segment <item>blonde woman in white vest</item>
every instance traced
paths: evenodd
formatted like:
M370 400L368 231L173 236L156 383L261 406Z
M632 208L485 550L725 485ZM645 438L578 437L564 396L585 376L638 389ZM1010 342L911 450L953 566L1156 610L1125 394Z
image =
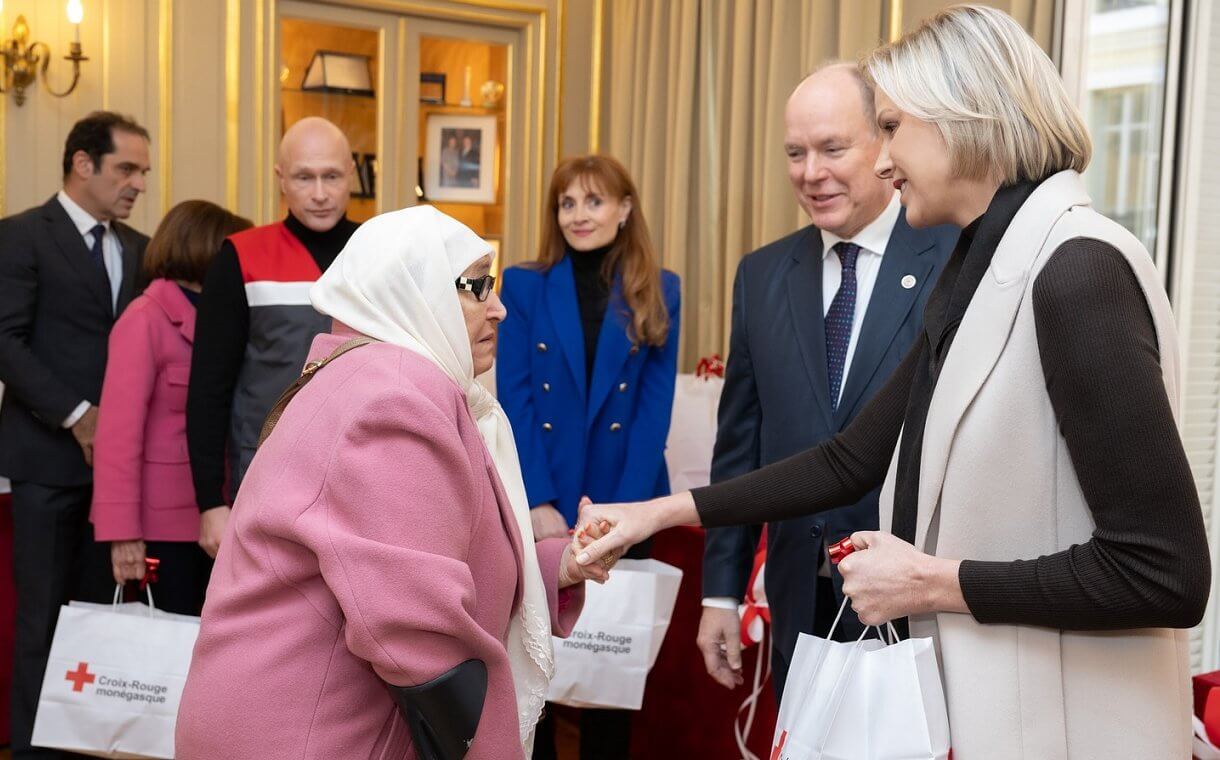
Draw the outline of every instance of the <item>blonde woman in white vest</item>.
M840 564L845 592L864 623L908 619L911 634L937 638L957 760L1181 759L1190 757L1190 704L1186 633L1202 616L1210 587L1210 562L1199 502L1175 420L1179 390L1178 351L1172 313L1151 258L1136 237L1092 209L1080 176L1092 153L1087 129L1046 56L1011 18L993 9L963 5L940 13L911 34L868 55L863 65L874 85L878 124L888 139L876 169L899 189L913 227L950 223L963 227L962 238L927 303L924 334L887 385L849 427L831 442L733 481L640 504L587 507L581 521L608 520L615 528L578 559L589 562L671 525L724 525L785 519L850 503L883 481L880 532L854 534L855 551Z

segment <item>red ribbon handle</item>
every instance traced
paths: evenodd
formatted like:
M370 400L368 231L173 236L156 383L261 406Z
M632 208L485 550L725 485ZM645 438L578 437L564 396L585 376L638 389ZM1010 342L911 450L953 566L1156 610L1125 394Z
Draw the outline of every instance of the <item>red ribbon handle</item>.
M711 376L723 378L725 373L725 365L718 353L709 356L701 358L696 367L696 376L705 379Z
M140 583L141 592L145 589L149 583L154 583L158 581L158 571L160 560L156 558L146 557L144 561L146 568L145 574Z

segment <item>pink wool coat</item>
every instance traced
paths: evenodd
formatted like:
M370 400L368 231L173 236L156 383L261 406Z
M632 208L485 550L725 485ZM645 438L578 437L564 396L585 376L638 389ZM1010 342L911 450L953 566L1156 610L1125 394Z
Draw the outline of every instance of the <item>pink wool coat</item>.
M175 282L159 278L126 308L111 330L94 447L94 485L91 518L98 541L144 540L197 542L200 518L195 498L187 448L185 413L196 311Z
M408 730L383 683L414 685L429 681L468 659L480 659L488 666L489 689L469 758L522 758L515 695L504 641L521 596L521 538L492 462L458 387L429 361L401 347L382 343L357 348L327 366L299 393L255 458L243 483L211 577L199 635L178 716L175 755L181 760L296 758L415 758ZM554 633L566 636L583 605L583 586L557 590L564 539L551 539L534 545L546 587ZM350 335L321 335L313 343L310 360L327 356Z

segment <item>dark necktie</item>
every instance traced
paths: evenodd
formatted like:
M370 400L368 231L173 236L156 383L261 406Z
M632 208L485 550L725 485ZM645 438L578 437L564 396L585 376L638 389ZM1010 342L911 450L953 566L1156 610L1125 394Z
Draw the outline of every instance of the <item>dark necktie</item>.
M833 248L841 260L842 274L840 286L825 316L825 330L830 397L833 409L837 407L853 325L857 291L856 272L857 258L860 248L853 243L839 242Z
M98 224L90 230L93 240L92 246L90 250L92 263L100 269L107 284L107 292L110 293L111 285L104 259L104 240L106 229L104 225Z

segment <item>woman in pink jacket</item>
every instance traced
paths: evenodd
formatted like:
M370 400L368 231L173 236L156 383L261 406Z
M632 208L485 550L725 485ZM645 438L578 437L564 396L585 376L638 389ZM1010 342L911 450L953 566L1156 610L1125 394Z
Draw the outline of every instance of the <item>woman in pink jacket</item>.
M111 541L112 566L116 584L144 577L146 555L160 561L153 600L160 609L198 616L212 561L198 545L200 518L195 499L185 437L185 406L195 320L195 305L205 270L226 236L253 226L251 222L205 200L184 201L170 210L159 225L145 253L144 270L152 284L124 310L111 331L94 448L94 488L91 515L97 541Z
M248 470L217 558L177 722L176 757L184 759L455 757L507 759L527 756L553 668L551 634L566 635L583 605L583 579L604 579L606 567L581 572L566 537L535 542L511 429L497 401L473 378L491 368L504 307L492 289L492 248L463 225L428 206L384 214L364 223L310 293L314 307L335 319L334 331L315 338L306 371L311 379L289 403ZM374 339L316 367L356 336Z

